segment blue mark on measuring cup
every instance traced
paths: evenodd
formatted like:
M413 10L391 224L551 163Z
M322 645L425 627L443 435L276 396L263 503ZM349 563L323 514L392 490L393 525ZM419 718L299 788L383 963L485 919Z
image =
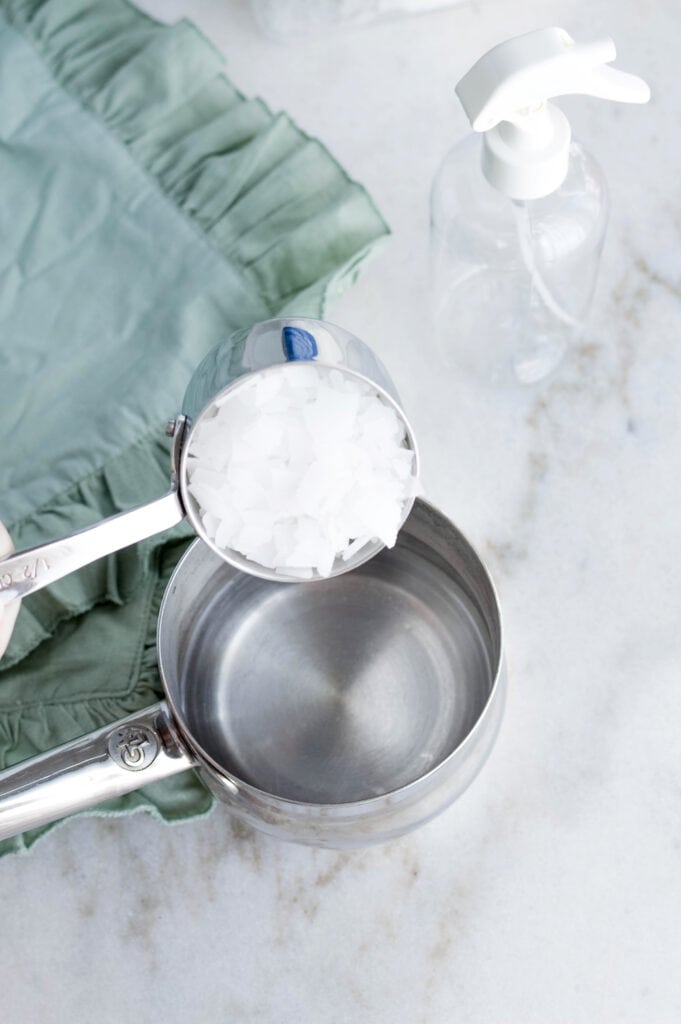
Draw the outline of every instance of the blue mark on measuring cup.
M311 360L318 356L318 348L315 338L309 331L293 326L285 326L282 330L282 345L284 353L288 361Z

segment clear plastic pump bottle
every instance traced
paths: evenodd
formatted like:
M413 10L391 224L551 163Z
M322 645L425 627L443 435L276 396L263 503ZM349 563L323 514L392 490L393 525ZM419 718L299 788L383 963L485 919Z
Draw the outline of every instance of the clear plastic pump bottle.
M475 132L449 152L434 181L431 199L431 271L435 326L441 356L447 365L463 367L495 385L531 384L547 376L557 366L569 345L580 338L593 293L608 219L608 187L597 163L580 144L572 141L569 123L561 110L547 100L554 96L578 93L626 102L646 103L650 91L641 79L606 66L616 55L611 39L578 46L563 29L554 28L533 32L498 45L479 60L457 86L458 95Z

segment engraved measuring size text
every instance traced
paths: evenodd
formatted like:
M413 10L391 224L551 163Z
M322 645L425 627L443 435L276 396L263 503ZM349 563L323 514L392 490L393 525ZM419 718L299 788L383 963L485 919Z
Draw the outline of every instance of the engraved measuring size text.
M38 557L5 573L0 572L0 590L4 590L21 583L24 580L36 579L42 573L50 568L48 561L43 557Z

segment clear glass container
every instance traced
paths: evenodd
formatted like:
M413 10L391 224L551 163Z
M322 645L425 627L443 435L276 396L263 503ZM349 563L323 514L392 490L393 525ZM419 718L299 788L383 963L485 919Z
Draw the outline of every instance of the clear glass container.
M568 347L580 339L593 295L608 218L607 184L597 162L577 143L571 143L568 175L560 188L544 198L522 202L511 200L488 183L481 170L481 136L468 136L449 153L435 179L431 197L431 283L435 334L440 358L447 366L463 368L497 385L532 384L547 376L558 366Z

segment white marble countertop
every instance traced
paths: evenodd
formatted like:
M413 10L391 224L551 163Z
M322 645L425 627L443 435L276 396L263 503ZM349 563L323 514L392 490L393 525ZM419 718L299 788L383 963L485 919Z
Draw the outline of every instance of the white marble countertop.
M3 1022L179 1021L269 1024L370 1022L378 1024L672 1024L681 1020L681 656L681 228L678 57L681 12L676 0L624 4L611 0L492 0L374 26L294 47L270 43L255 32L245 4L220 0L146 0L145 9L166 19L190 15L228 56L230 76L246 92L260 95L323 140L355 177L369 187L395 234L332 316L375 346L389 365L420 438L427 495L457 522L485 555L499 586L506 623L510 688L505 719L493 755L472 787L444 815L405 839L359 852L332 852L288 845L236 826L221 808L208 819L169 828L140 815L120 821L74 820L37 845L30 855L0 861L0 1017ZM613 34L622 66L649 79L655 97L647 108L620 109L595 99L566 101L576 133L598 156L610 181L613 205L600 282L586 339L551 383L506 395L481 389L434 366L426 319L427 195L436 166L466 125L452 93L457 76L484 50L505 36L560 23L578 38Z

